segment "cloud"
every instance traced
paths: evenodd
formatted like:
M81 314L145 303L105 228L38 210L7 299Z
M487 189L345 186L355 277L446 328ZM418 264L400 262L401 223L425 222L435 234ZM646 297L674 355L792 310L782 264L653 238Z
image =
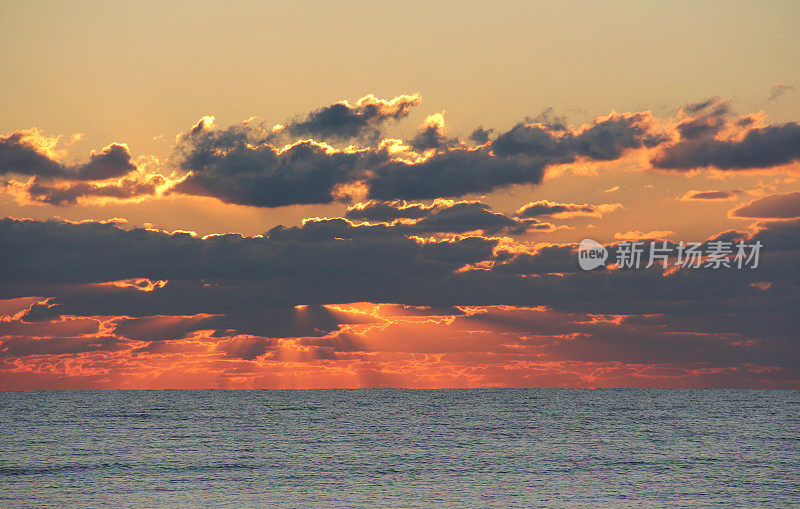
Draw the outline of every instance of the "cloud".
M800 218L800 192L792 192L790 193L765 196L742 205L730 211L730 216L740 218L775 218L779 219L794 218Z
M249 360L255 359L263 355L274 348L276 344L274 340L260 338L246 337L238 337L222 341L216 347L217 351L223 352L228 357Z
M54 177L65 173L65 169L58 162L53 159L55 146L58 142L58 138L48 138L41 135L37 129L16 131L6 136L0 138L0 174L39 175L46 177Z
M488 324L491 329L523 334L530 339L522 344L535 345L546 359L573 360L588 362L618 362L636 364L664 364L684 367L696 365L726 366L737 365L748 357L755 362L782 365L788 364L781 356L781 345L758 345L738 343L723 335L705 334L703 328L689 327L662 317L645 317L625 315L589 315L577 313L564 314L543 309L488 307L456 319L456 321Z
M14 337L4 340L0 348L0 357L13 358L35 355L44 355L49 356L104 351L114 351L123 347L117 338L105 336L107 337L85 337L69 338L49 337L43 340L31 337Z
M137 168L132 164L130 153L126 144L112 143L106 147L99 153L92 152L90 159L87 163L84 163L76 168L77 178L81 180L102 180L120 177L133 171Z
M200 122L179 139L180 168L188 172L186 178L174 187L173 192L216 197L224 202L269 207L297 204L323 204L347 199L337 190L356 185L364 188L368 198L386 201L454 197L487 192L513 184L539 183L547 166L574 161L578 157L599 160L612 160L621 156L626 150L658 145L666 139L655 131L650 113L611 114L577 130L558 124L519 124L490 143L470 148L457 139L446 137L443 114L430 115L417 134L406 144L401 140L366 138L372 145L365 147L334 148L321 141L305 140L278 146L276 140L299 132L290 125L274 131L248 125L237 125L218 130L206 122ZM406 111L406 107L396 107L398 114Z
M702 300L721 285L736 284L725 291L747 296L752 281L785 280L792 250L798 250L797 222L764 223L755 237L765 244L764 258L757 272L734 271L726 275L701 271L664 277L659 273L629 271L622 274L584 273L578 268L574 245L536 248L478 236L435 239L414 237L387 225L355 225L344 219L306 221L302 226L273 228L264 237L214 236L201 239L184 234L172 234L140 229L124 230L110 224L5 220L0 221L0 258L4 283L0 298L7 299L36 295L54 297L57 313L67 315L93 314L138 317L158 315L172 316L221 315L257 320L268 309L288 309L299 304L324 304L340 302L389 302L428 306L483 305L531 305L566 306L586 312L668 312L667 300L674 306L687 306L687 295L680 295L675 283L688 284L683 290ZM93 283L138 278L168 281L165 285L148 292L113 286L99 286ZM554 285L545 278L520 278L516 275L557 273L567 274ZM630 232L620 237L641 239L664 236L667 232ZM526 272L519 263L525 260L529 268L541 263L543 268ZM486 262L490 270L460 270ZM638 291L659 292L659 298L637 296ZM315 327L327 319L322 311ZM703 304L710 312L713 299Z
M381 124L387 121L395 121L406 117L412 108L421 103L421 96L417 94L403 94L391 99L380 99L371 94L358 100L355 105L351 105L345 100L326 107L320 108L308 114L305 118L287 123L280 132L296 138L309 137L325 140L369 139L374 141L379 137Z
M687 114L697 114L715 107L719 113L723 113L728 110L726 108L722 109L725 104L724 100L718 97L710 97L710 98L694 103L689 103L682 108Z
M348 208L345 217L352 220L359 220L375 222L392 222L398 219L420 219L428 215L433 207L433 205L429 206L419 203L410 203L403 200L384 201L374 200L354 204Z
M137 169L132 162L127 144L113 143L105 147L99 152L92 152L87 162L70 165L61 164L54 157L59 153L55 148L59 138L47 138L35 129L16 131L6 136L0 136L0 175L11 174L30 176L38 176L42 178L57 178L67 180L102 180L121 177Z
M488 142L490 136L495 129L486 129L482 126L478 126L469 136L469 139L478 145L482 145Z
M548 216L558 218L585 217L590 217L599 218L604 214L613 212L624 207L621 203L614 203L594 205L589 204L560 203L547 200L542 200L531 202L523 206L516 211L516 215L523 218L533 218L543 216Z
M217 197L224 202L269 207L297 204L325 204L341 199L335 192L340 186L362 181L368 189L368 197L382 200L438 198L487 191L514 183L540 182L546 161L495 157L489 150L448 147L424 158L404 150L397 153L389 142L368 149L337 149L316 141L300 141L282 148L276 148L268 143L254 144L246 130L237 127L222 131L216 131L192 138L183 148L185 155L181 162L181 168L189 171L187 177L173 188L172 192Z
M184 338L188 333L204 329L215 329L214 321L219 319L219 316L207 315L200 314L195 316L152 316L141 318L128 318L118 321L114 330L114 334L130 339L141 341L160 341Z
M540 124L520 123L508 131L499 135L491 144L495 153L502 156L524 155L531 157L544 158L551 164L571 162L577 157L585 157L595 160L607 161L619 158L625 150L657 145L666 140L653 132L653 117L648 113L625 113L596 119L593 124L577 131L571 131L559 125L556 129Z
M127 200L156 195L161 188L167 188L168 180L157 173L140 178L123 178L116 181L103 183L83 182L79 183L43 181L34 177L23 183L12 180L3 190L14 196L18 202L25 204L47 204L63 206L72 205L81 202L104 203L107 198L118 200Z
M723 99L714 97L698 103L690 104L681 109L680 114L689 115L677 125L676 129L683 140L713 136L720 132L726 125L726 117L730 111L730 105Z
M295 316L294 305L348 301L389 300L388 295L404 287L413 294L413 288L451 277L460 267L489 259L498 241L477 236L437 240L412 238L386 225L354 226L346 220L309 220L299 227L275 227L263 237L213 236L201 239L182 233L169 234L143 229L123 230L111 224L0 220L0 235L4 239L0 251L4 295L22 292L21 296L40 295L56 297L54 313L65 315L96 314L138 317L157 315L188 316L201 314L235 316L253 329L261 322L282 333L292 328L276 315L269 323L262 322L271 308L292 308L288 315ZM135 288L95 284L136 278L169 282L146 293ZM311 310L305 316L315 317L304 330L325 329L326 314Z
M615 383L670 384L712 383L702 370L726 370L731 378L714 378L719 385L773 383L756 371L796 381L799 368L794 311L800 303L797 290L800 220L761 221L752 232L723 231L717 238L762 241L764 249L758 270L680 270L666 274L661 269L580 271L573 244L530 244L475 236L434 239L413 237L390 225L359 225L340 219L312 219L297 227L278 227L257 238L225 235L202 238L140 229L123 230L111 224L2 220L0 226L1 300L37 295L36 300L8 304L13 313L0 326L0 366L22 373L54 373L67 361L74 376L100 371L106 381L131 373L136 383L163 370L213 374L214 379L246 380L255 386L280 386L277 380L252 378L283 373L309 384L360 386L376 378L410 386L554 383L552 378L530 378L531 366L548 373L564 370L580 375L558 382L574 386L599 369L623 369L641 373L670 368L682 382L656 375L639 378L629 373ZM143 292L133 285L96 284L111 281L133 281L137 278L168 282ZM21 319L19 308L46 307L37 322ZM387 374L357 378L363 370ZM22 375L10 379L15 384L24 384ZM45 340L26 336L46 332Z
M513 184L536 183L541 181L547 161L536 159L496 157L485 148L475 149L454 148L438 153L420 162L411 163L400 160L388 161L374 170L372 175L367 181L370 198L385 200L402 199L431 199L441 197L457 197L475 193L483 193Z
M434 233L462 233L479 231L485 234L519 234L531 231L547 231L555 229L554 225L529 218L510 217L500 213L493 212L488 205L475 201L456 201L437 198L430 206L420 203L409 203L403 200L384 202L373 200L356 204L347 209L346 219L390 223L396 231L408 234L419 235Z
M685 170L707 167L713 167L724 170L737 170L767 168L790 163L800 158L800 123L790 122L781 125L750 129L742 140L720 140L707 138L698 140L688 140L671 146L651 161L655 168Z
M680 201L721 201L736 200L743 191L740 189L736 189L731 191L711 190L702 191L692 190L686 192L686 193L677 199Z
M756 126L754 116L745 116L735 120L730 119L730 111L726 101L716 98L683 108L682 112L690 115L678 124L677 129L680 138L677 142L667 145L650 162L656 169L687 170L712 167L723 170L763 169L792 163L800 158L800 124L792 122L776 125Z
M375 170L367 182L370 198L384 199L427 199L441 197L461 196L472 193L484 193L513 184L535 184L541 181L545 168L551 165L569 163L581 156L591 160L611 160L621 157L625 150L654 146L664 141L663 137L653 131L652 118L649 113L611 115L596 119L593 124L574 131L560 126L554 128L538 124L521 123L496 138L488 148L467 149L454 146L419 162L390 161Z
M415 223L413 230L421 233L432 232L453 232L460 233L478 230L488 234L501 232L514 233L523 233L533 226L542 226L538 222L522 220L509 217L503 214L492 212L487 205L477 202L459 202L436 208L432 213Z
M176 193L216 197L223 202L264 207L274 207L297 204L319 204L330 203L335 200L333 193L337 185L356 180L363 175L363 170L370 156L361 152L340 151L315 141L302 141L281 149L265 144L253 147L240 140L231 145L223 146L218 142L228 140L211 139L195 146L182 164L183 168L191 171L186 178L178 183L171 191Z
M0 139L0 174L37 177L24 183L10 181L4 189L20 202L71 205L111 200L132 200L175 193L214 197L226 203L264 207L277 207L301 204L326 204L366 198L384 201L454 198L487 193L516 184L539 184L548 168L580 161L613 161L623 158L628 151L643 150L654 168L677 170L711 167L730 170L771 168L796 161L800 155L800 124L765 125L757 115L732 119L728 102L714 98L682 108L671 132L648 112L614 113L577 128L549 112L521 122L489 141L490 129L480 127L470 137L474 145L447 136L442 113L430 115L411 140L380 139L382 124L403 118L421 101L418 94L404 94L388 100L366 95L354 105L344 101L314 111L303 117L272 127L248 121L222 128L216 127L213 116L205 116L176 139L175 153L171 160L177 174L168 178L155 174L129 175L136 169L126 145L114 143L91 155L88 161L67 166L59 162L64 153L57 148L58 138L48 138L35 129L15 132ZM357 139L363 146L333 146L328 143Z
M449 142L446 135L444 113L437 113L428 116L423 124L419 129L416 135L411 141L411 145L418 151L423 151L433 149L445 148Z
M787 85L782 83L774 83L771 87L769 96L768 97L768 102L774 101L776 100L785 94L795 89L795 87L791 85Z

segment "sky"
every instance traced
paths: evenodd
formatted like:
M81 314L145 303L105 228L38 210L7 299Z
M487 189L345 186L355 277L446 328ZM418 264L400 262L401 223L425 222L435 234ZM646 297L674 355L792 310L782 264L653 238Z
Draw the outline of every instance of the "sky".
M800 5L795 2L678 2L661 4L622 2L406 2L402 4L290 2L1 3L0 17L0 186L0 390L58 389L440 387L709 387L800 388L800 349L796 311L800 302L800 118ZM591 271L580 268L578 247L584 238L605 245L608 259ZM661 263L626 266L623 257L631 242L640 242L645 263L660 245L670 256ZM698 243L705 256L694 267L681 256L688 243ZM736 251L758 245L758 255L739 268ZM708 253L725 248L723 264Z

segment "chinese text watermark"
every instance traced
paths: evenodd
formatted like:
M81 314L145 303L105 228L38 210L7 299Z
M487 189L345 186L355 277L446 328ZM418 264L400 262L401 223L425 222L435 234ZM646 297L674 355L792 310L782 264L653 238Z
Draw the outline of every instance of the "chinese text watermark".
M635 241L620 242L614 246L615 256L615 265L620 269L647 269L659 264L663 269L674 268L706 268L710 269L731 268L740 269L747 268L754 269L758 267L762 243L758 241L749 243L741 241L737 242L717 240L704 243L699 242ZM579 244L578 255L579 266L584 270L591 270L604 265L609 258L609 251L600 243L591 239L585 239Z

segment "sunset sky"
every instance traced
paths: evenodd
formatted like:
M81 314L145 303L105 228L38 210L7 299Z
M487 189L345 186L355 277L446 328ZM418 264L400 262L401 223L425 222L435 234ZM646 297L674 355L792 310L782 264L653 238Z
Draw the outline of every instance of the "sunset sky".
M392 387L723 387L800 388L800 43L800 2L618 2L404 2L272 2L2 3L0 10L0 258L0 389L287 388ZM618 268L613 262L590 272L578 267L577 245L588 237L614 249L623 241L762 243L760 262L756 268Z

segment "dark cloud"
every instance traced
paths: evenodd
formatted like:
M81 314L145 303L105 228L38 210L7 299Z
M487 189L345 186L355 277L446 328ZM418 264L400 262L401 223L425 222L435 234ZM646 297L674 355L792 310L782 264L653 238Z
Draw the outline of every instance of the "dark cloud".
M539 124L544 126L550 130L556 132L569 130L569 128L567 120L565 116L555 114L553 107L548 107L538 115L532 118L526 118L526 122L530 124Z
M97 295L96 308L115 314L162 315L228 314L244 304L265 308L338 302L395 302L413 305L444 306L475 304L576 304L587 298L599 309L633 298L633 309L658 310L658 299L638 297L637 291L653 292L651 284L666 290L679 280L684 284L695 278L698 284L733 281L744 295L753 279L785 273L787 269L767 262L776 250L789 251L797 248L797 224L769 224L755 237L764 241L766 260L758 271L694 271L665 278L647 271L616 271L611 281L636 284L612 299L606 282L587 292L596 282L595 275L580 273L571 245L533 253L495 252L497 241L476 236L446 241L417 241L386 225L356 226L341 219L308 221L302 227L276 227L263 238L228 235L199 239L183 234L168 234L145 230L122 230L110 224L24 221L4 220L0 222L3 298L47 294L44 289L68 288L77 299ZM74 286L137 277L170 280L165 287L149 292L127 289ZM540 273L559 272L573 274L542 295L538 284L527 279L507 279L505 275ZM456 273L460 267L488 260L496 260L494 270ZM526 260L549 265L541 271L510 269ZM710 284L703 294L719 290L718 284ZM61 314L76 314L62 302ZM576 294L575 283L585 288ZM197 302L206 302L207 307L197 308ZM695 291L694 284L683 290Z
M755 115L744 116L734 120L730 118L730 107L724 99L712 98L705 101L683 107L682 112L688 116L677 125L680 140L666 147L650 161L653 166L660 169L686 170L711 167L724 170L739 170L767 168L790 163L800 158L800 124L795 122L754 128L758 119ZM719 136L724 131L728 134Z
M682 122L676 127L680 135L683 140L713 136L721 131L725 124L724 118L714 115L699 116Z
M0 136L0 175L11 174L70 180L102 180L121 177L137 169L132 162L130 153L126 144L112 143L99 152L93 152L87 162L70 165L63 165L46 153L46 145L55 142L43 138L36 129L24 131L17 131L4 137Z
M22 316L21 319L24 322L45 322L59 317L60 315L57 304L53 303L49 299L45 301L33 303Z
M534 253L509 253L504 256L500 255L501 263L495 265L493 270L500 274L531 275L562 274L574 273L578 269L576 253L572 246L557 246L544 246Z
M79 180L102 180L120 177L133 171L137 168L131 162L131 157L127 145L114 143L104 148L100 153L92 153L89 161L76 167L75 172Z
M262 338L294 337L325 338L344 323L361 323L366 316L348 316L322 305L339 302L383 302L435 307L508 305L529 307L544 306L558 313L581 314L571 325L550 325L535 320L497 317L492 320L527 337L546 333L562 337L549 354L560 359L637 362L697 362L717 366L735 366L753 363L798 367L795 311L800 304L797 289L800 224L798 220L763 222L755 235L732 231L721 234L719 239L761 241L764 247L758 269L731 270L685 269L665 276L661 269L580 271L573 245L518 248L478 236L442 241L411 239L402 230L386 225L355 225L344 219L307 221L300 227L277 227L262 237L218 236L200 239L184 234L169 234L145 230L123 230L109 224L0 220L0 299L35 295L51 297L63 316L128 316L117 323L117 336L144 341L167 341L210 328L221 352L236 358L251 359L269 354L275 344ZM116 342L83 339L62 343L3 342L15 356L116 348ZM93 283L136 277L167 280L167 285L149 291ZM341 349L320 339L307 354L313 358L331 358ZM456 207L455 224L463 211L478 212L482 206ZM621 322L597 315L625 315ZM461 270L483 261L482 269Z
M743 191L739 189L729 191L714 190L698 191L693 190L689 191L679 198L682 201L712 201L735 200Z
M576 133L569 131L564 132L555 137L551 128L538 124L520 123L510 130L498 136L492 143L493 152L502 156L523 155L530 157L543 158L551 164L572 162L576 157L586 157L597 160L612 160L620 157L624 150L656 145L666 140L652 131L650 114L644 113L614 115L596 122L591 127Z
M445 148L449 145L457 144L459 140L448 140L445 130L444 119L443 114L437 114L428 117L415 136L411 141L411 145L416 150L420 152L431 149L440 149Z
M410 95L404 94L391 99L379 99L372 95L365 96L352 105L345 101L318 109L310 113L303 119L290 122L285 126L284 133L296 138L311 137L318 139L363 139L376 140L380 134L380 126L383 122L402 119L407 116L412 108L421 103L421 97L417 94Z
M35 146L32 139L39 134L35 129L30 131L17 131L4 137L0 137L0 174L39 175L46 177L54 177L59 176L65 172L63 167Z
M375 169L368 181L370 198L385 200L402 199L431 199L439 197L455 197L475 193L483 193L513 184L532 183L539 183L543 177L546 161L535 159L492 156L486 149L469 149L455 148L447 151L438 153L420 163L413 164L401 161L390 161Z
M125 179L107 184L100 184L85 182L62 184L57 184L37 179L23 185L23 189L28 198L32 201L62 206L75 204L80 198L102 198L129 199L155 195L159 187L166 184L166 179L160 175L150 175L143 180L131 179Z
M461 233L479 230L487 234L504 233L509 234L519 234L531 230L553 229L554 225L529 219L513 217L491 211L489 206L480 202L468 201L456 202L448 200L436 200L430 205L401 201L381 202L374 199L364 203L357 204L349 208L346 215L348 219L390 223L400 220L406 220L392 225L395 231L411 234L450 233Z
M792 192L792 193L773 195L762 197L736 208L731 211L732 217L751 218L800 218L800 192Z
M317 204L330 203L335 200L333 192L337 185L357 179L369 159L364 153L331 151L327 147L311 141L299 142L282 150L266 144L251 148L243 143L227 147L218 147L215 139L196 146L182 164L183 168L191 171L187 178L173 188L173 192L204 196L213 196L225 202L265 207L275 207L296 204Z
M0 321L0 337L9 336L44 337L69 337L96 334L99 330L99 321L89 318L60 319L56 320L51 317L44 321L26 321L24 318L19 320L4 320Z
M600 217L604 214L622 208L622 204L618 203L597 205L587 204L561 203L544 200L527 203L516 211L516 215L522 218L534 218L543 216L562 217L577 217L581 216L590 217Z
M189 176L174 188L174 192L216 197L230 203L270 207L297 204L327 203L348 198L339 186L357 184L368 190L368 197L380 200L429 199L487 192L513 184L534 184L540 182L545 168L550 165L574 161L578 157L600 160L614 160L626 150L659 144L664 137L652 131L652 120L648 112L609 116L580 131L572 131L559 124L519 124L487 145L469 149L456 139L447 139L441 114L430 116L405 152L383 142L371 147L358 149L337 149L312 141L298 142L284 149L276 147L274 138L294 132L288 128L276 132L265 132L248 125L239 125L224 129L211 129L209 121L202 121L180 140L180 168L191 172ZM420 152L435 149L432 155L420 158Z
M685 118L677 125L676 129L682 140L687 140L699 138L712 137L721 131L726 125L728 121L727 118L730 112L730 107L727 101L721 98L715 97L701 102L690 104L682 108L681 112Z
M426 216L430 213L432 206L427 206L420 203L408 203L403 200L386 201L372 200L355 204L352 206L348 207L345 217L352 220L359 220L375 222L391 222L398 219L420 219Z
M114 334L130 339L141 341L157 341L181 339L191 332L204 329L216 329L214 322L219 320L219 316L200 315L187 317L159 316L151 316L143 318L135 318L123 319L118 322L114 330Z
M51 337L43 339L23 336L10 338L0 342L0 357L20 357L36 355L53 355L74 354L101 351L114 351L125 347L117 338L109 336L103 337L73 337L67 338Z
M222 341L217 345L217 350L223 352L226 356L236 358L247 360L253 360L263 355L275 347L275 341L269 339L245 337L238 337Z
M490 136L494 129L486 129L482 126L478 126L469 136L469 139L478 145L482 145L488 142Z
M692 115L704 112L710 112L719 114L723 114L728 111L728 107L726 101L718 97L712 97L696 103L688 104L682 108L683 111L691 115Z
M663 316L594 316L577 313L559 314L540 310L489 308L477 314L458 318L460 322L486 324L492 329L516 333L530 338L522 344L543 347L543 355L552 360L575 360L585 362L620 362L638 364L727 367L741 365L745 358L754 363L785 367L797 370L798 366L794 360L786 357L787 351L794 355L800 353L798 346L779 342L768 344L756 344L736 341L735 337L725 334L706 334L706 329L696 324L689 325Z
M526 231L529 222L523 221L498 213L492 212L489 206L476 202L462 202L442 207L438 207L428 215L414 224L413 232L454 232L459 233L479 230L489 234L501 232L520 233Z
M22 221L0 220L0 271L6 292L11 293L25 287L24 293L49 296L45 288L69 291L76 301L81 300L101 314L139 316L161 315L184 316L201 314L245 314L255 306L266 308L307 304L371 300L379 296L385 297L414 280L448 277L462 266L490 258L497 241L478 237L444 241L416 241L387 226L354 226L344 219L308 221L301 227L275 227L265 237L217 236L200 239L184 234L169 234L141 229L123 230L110 224ZM127 288L85 286L94 283L139 278L170 281L165 287L148 292ZM65 302L57 300L61 314L81 314Z
M791 85L787 85L782 83L776 83L771 86L770 93L767 100L770 102L776 100L785 94L795 89L795 87Z
M741 140L720 140L708 137L682 141L668 147L651 161L654 167L662 169L689 170L697 168L712 167L724 170L740 170L766 168L790 163L800 159L800 124L793 122L783 124L750 129Z

